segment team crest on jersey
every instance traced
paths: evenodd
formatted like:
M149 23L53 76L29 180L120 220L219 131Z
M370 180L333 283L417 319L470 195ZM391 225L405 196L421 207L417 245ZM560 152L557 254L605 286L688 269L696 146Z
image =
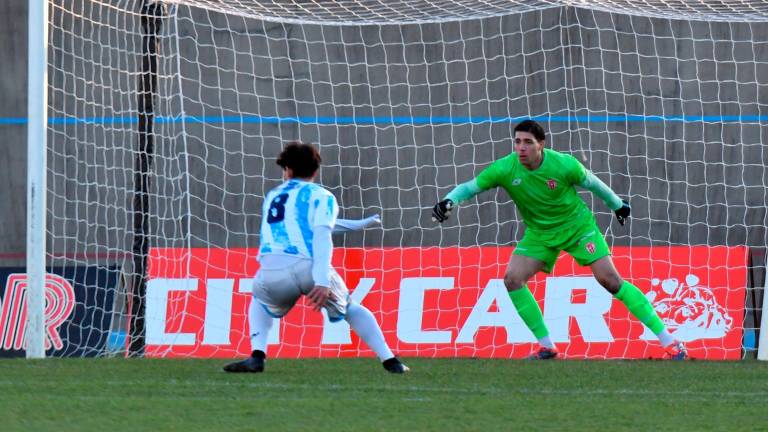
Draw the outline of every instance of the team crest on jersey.
M555 190L557 186L557 182L553 179L550 179L546 181L548 186L551 190Z
M512 185L515 186L517 186L521 184L522 180L520 178L516 178L512 181Z
M595 243L591 242L590 242L585 245L585 248L590 254L594 254L596 248Z

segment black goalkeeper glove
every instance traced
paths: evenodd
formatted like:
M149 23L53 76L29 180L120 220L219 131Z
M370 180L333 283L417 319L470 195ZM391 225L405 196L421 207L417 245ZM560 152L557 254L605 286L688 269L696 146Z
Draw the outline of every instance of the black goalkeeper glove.
M622 200L623 204L621 208L615 210L615 212L618 222L623 226L626 220L630 216L631 208L627 200Z
M439 202L433 207L432 214L432 220L441 223L448 219L454 206L454 202L450 199L446 199Z

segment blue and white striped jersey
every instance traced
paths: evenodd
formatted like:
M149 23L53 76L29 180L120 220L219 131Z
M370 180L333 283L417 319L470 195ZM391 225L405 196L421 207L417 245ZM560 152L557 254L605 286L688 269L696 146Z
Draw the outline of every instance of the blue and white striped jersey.
M318 184L295 179L291 179L267 193L262 207L263 215L261 224L259 257L265 254L273 254L308 257L313 258L313 228L317 226L327 226L333 230L339 211L338 204L333 194Z

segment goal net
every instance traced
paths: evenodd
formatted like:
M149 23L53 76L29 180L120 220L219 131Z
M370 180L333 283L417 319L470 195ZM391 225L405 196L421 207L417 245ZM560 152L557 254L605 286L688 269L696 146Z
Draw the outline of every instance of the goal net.
M512 128L529 117L546 127L548 147L573 155L633 206L630 222L622 228L602 201L583 193L610 245L620 274L643 290L675 336L687 342L693 357L713 359L753 356L765 274L768 155L764 149L768 95L768 6L757 1L395 1L279 2L250 0L128 1L52 0L50 8L47 249L47 354L54 356L111 355L235 357L250 353L247 320L263 197L282 177L273 160L288 140L317 143L324 161L318 180L338 198L345 219L381 214L383 227L335 238L334 263L356 300L372 310L393 350L402 356L521 357L531 353L535 341L513 308L501 280L509 255L525 229L504 191L487 191L464 205L443 226L430 221L429 209L455 185L470 180L496 159L512 151ZM663 354L655 338L568 256L562 256L551 275L538 274L530 284L554 339L566 358L649 358ZM372 356L344 322L332 324L300 303L270 334L270 357ZM20 349L24 341L4 325L4 349ZM12 316L9 290L3 298L4 317Z

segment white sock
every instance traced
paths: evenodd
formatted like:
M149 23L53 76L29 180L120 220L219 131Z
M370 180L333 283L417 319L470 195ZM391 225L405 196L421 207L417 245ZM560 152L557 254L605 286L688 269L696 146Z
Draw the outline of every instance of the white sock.
M544 337L538 340L540 346L550 349L555 349L555 346L551 340L549 336L544 336Z
M347 312L345 318L352 328L368 346L369 348L373 350L382 362L395 356L386 343L382 332L372 313L368 309L361 305L350 302L347 307Z
M663 347L667 347L675 343L676 343L676 339L670 334L666 328L660 332L657 336L660 342Z
M268 335L273 323L273 318L269 315L261 304L254 298L252 298L249 308L249 323L251 347L252 350L259 350L266 353L267 341Z

